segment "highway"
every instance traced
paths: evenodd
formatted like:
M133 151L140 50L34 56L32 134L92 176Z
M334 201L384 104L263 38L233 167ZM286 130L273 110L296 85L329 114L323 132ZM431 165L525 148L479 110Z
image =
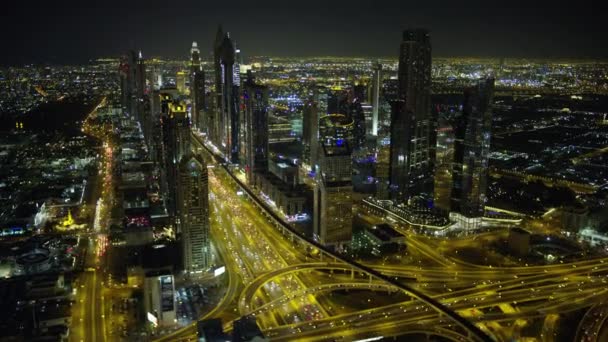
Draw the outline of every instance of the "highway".
M291 340L296 333L299 340L338 340L398 335L406 330L434 333L451 338L469 339L468 335L445 315L438 314L433 308L414 299L376 308L329 316L316 299L330 291L348 288L352 291L366 290L387 291L398 288L392 284L373 279L340 260L326 259L310 256L310 248L269 223L268 215L255 206L244 196L237 195L238 188L227 173L216 164L210 170L210 181L212 213L212 235L216 246L225 261L231 284L219 306L202 318L224 317L225 328L229 328L230 320L246 314L256 314L258 323L272 340ZM588 307L608 295L607 291L608 258L595 258L576 262L537 266L494 267L473 264L445 256L439 242L410 233L405 227L398 227L406 237L408 247L433 266L413 264L396 265L373 263L366 265L385 275L398 279L415 278L409 285L436 301L466 317L489 336L499 340L518 335L521 329L534 318L543 320L543 341L552 341L559 314ZM159 340L186 341L195 340L196 330L192 325ZM310 317L301 317L308 307L313 307L319 313ZM335 276L329 281L325 277L328 270L336 271ZM292 319L294 311L299 318Z
M106 105L106 98L104 97L88 116L83 124L82 131L97 138L103 145L101 157L99 161L100 168L96 180L89 186L93 186L90 198L87 199L88 205L94 207L94 215L89 223L88 231L79 233L80 238L85 241L86 247L84 265L84 270L75 281L76 295L76 301L72 311L72 317L71 332L69 336L69 341L82 342L98 342L109 341L106 317L107 308L105 300L104 281L104 257L108 242L105 233L111 217L112 207L114 200L114 150L111 141L111 132L106 131L103 127L95 124L91 121L96 115L98 109Z

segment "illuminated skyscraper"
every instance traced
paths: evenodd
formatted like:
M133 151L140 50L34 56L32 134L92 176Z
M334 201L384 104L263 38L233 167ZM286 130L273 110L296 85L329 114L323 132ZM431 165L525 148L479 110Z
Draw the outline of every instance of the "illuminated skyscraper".
M315 188L314 199L313 228L314 238L323 245L338 248L342 245L349 244L352 238L352 222L353 218L352 211L353 199L351 150L347 143L341 139L321 143L319 154L320 171L317 177L317 184Z
M453 215L462 222L464 228L476 228L480 223L479 219L483 216L486 199L487 178L492 119L492 106L494 87L494 78L479 81L474 87L468 88L465 92L462 114L456 120L454 132L454 159L452 172L453 184L451 195L451 211L461 215Z
M163 149L162 154L165 167L164 169L167 186L167 207L170 214L172 215L176 213L176 192L177 170L178 163L184 155L190 152L190 124L187 115L185 104L171 102L170 95L165 95L166 101L160 105L163 107L163 114L161 114L161 118L163 141Z
M268 87L256 84L250 72L247 80L244 84L243 95L244 114L245 128L243 133L244 141L244 148L245 166L248 182L253 182L253 172L265 171L268 170L268 147L269 141L268 118Z
M128 51L127 54L123 55L120 62L119 67L121 94L121 104L124 112L135 117L135 113L137 105L136 69L137 59L134 51Z
M378 122L379 118L378 118L380 102L380 89L382 78L382 64L376 63L373 68L374 71L372 83L372 127L371 134L376 137L378 133Z
M224 38L224 34L221 25L219 25L217 30L213 48L214 54L214 60L215 82L215 92L218 97L221 93L222 78L221 59L221 48ZM221 103L218 100L217 103Z
M136 95L138 100L142 99L146 93L146 82L145 61L140 50L137 57L137 65L135 71L135 81Z
M184 268L187 273L199 273L209 267L210 261L209 230L209 210L208 187L208 172L206 164L202 158L187 152L182 158L179 164L179 173L177 197L178 207L178 225L181 238L183 253L183 264Z
M365 86L361 85L355 85L349 94L348 101L348 112L347 116L351 118L353 122L353 127L352 150L358 150L364 147L366 142L366 133L365 116L362 104L365 98Z
M434 203L435 207L440 209L447 214L450 210L452 185L452 172L454 157L454 128L450 118L446 116L446 113L441 113L438 117L435 171L434 182Z
M314 165L317 165L319 141L320 137L319 132L319 121L321 116L325 116L327 113L328 93L326 88L322 87L315 87L311 92L310 96L304 104L303 115L303 141L305 153L305 157L311 167L311 171L318 171Z
M206 109L205 78L204 73L201 67L200 58L200 51L196 42L193 42L191 50L191 60L190 83L191 88L190 93L192 100L192 112L191 116L192 120L192 125L202 131L207 132L207 125L204 114Z
M219 119L220 139L220 147L223 151L225 156L231 163L239 163L239 147L240 125L239 109L238 104L239 86L235 81L235 48L227 32L220 47L220 60L222 81L221 84L221 114Z
M432 195L433 179L434 149L436 129L436 120L431 109L430 95L431 87L431 48L429 31L422 29L413 29L404 31L399 61L398 79L399 81L398 100L393 103L391 125L390 182L390 189L393 199L403 201L418 195Z

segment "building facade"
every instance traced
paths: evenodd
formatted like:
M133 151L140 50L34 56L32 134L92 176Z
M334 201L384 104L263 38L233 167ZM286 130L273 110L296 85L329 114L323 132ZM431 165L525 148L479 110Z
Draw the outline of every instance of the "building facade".
M398 201L404 201L414 196L425 195L432 195L435 134L436 128L436 120L431 109L431 47L429 31L422 29L412 29L404 31L399 60L398 81L398 100L392 104L391 131L390 180L390 189L392 198Z
M468 228L474 228L478 225L480 220L469 220L473 218L479 218L483 216L486 199L488 168L492 119L492 107L494 84L494 79L488 78L477 83L474 87L469 88L465 91L462 114L456 120L454 131L454 159L452 171L451 212L460 214L467 219L462 220Z
M200 273L210 266L209 220L208 177L208 172L206 164L201 157L191 154L184 155L179 163L178 196L178 225L181 237L183 257L183 264L184 270L189 274Z
M268 148L269 140L268 117L268 88L262 85L256 84L251 73L244 85L243 94L243 101L245 128L243 132L244 162L248 182L251 184L254 178L253 172L263 172L268 170Z
M192 103L191 111L192 125L193 127L205 132L207 126L204 114L206 107L205 76L201 67L200 56L200 51L196 42L193 42L191 49L190 91Z
M352 224L353 216L352 212L353 200L352 171L352 160L350 148L346 142L340 143L336 141L322 142L319 154L319 164L320 171L317 177L317 183L314 194L313 237L321 244L335 248L339 248L346 244L350 244L352 237Z

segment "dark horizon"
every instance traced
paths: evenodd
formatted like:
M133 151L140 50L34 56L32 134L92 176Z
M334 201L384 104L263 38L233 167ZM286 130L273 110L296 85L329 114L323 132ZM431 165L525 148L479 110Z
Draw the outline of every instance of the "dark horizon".
M208 4L192 1L178 1L170 8L164 7L167 3L154 0L123 2L108 0L95 7L72 0L63 0L55 3L45 2L32 7L22 3L8 3L1 16L0 26L6 34L0 65L41 64L80 64L104 56L118 56L128 49L142 50L145 56L187 57L191 41L198 41L202 57L209 57L217 26L221 24L242 50L244 56L269 56L286 57L327 56L397 58L402 31L409 27L424 27L430 30L434 57L464 56L489 56L495 58L572 59L608 59L608 46L602 25L601 11L594 11L590 1L583 1L570 8L556 7L553 2L543 1L533 3L518 1L500 5L474 0L455 4L451 1L431 0L424 3L389 1L364 2L360 1L337 1L330 4L314 0L290 8L284 3L272 1L254 5L247 1L235 0L228 6L217 3Z

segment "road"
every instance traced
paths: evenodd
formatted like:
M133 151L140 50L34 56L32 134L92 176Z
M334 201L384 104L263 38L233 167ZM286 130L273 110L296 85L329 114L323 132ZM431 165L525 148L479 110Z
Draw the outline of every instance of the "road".
M210 174L211 204L213 208L212 233L216 245L226 262L228 274L234 282L218 306L203 318L220 317L227 319L254 312L258 323L273 340L292 340L296 334L299 340L321 340L366 338L378 336L395 336L406 330L436 333L450 337L454 323L419 301L411 300L380 307L330 316L326 314L314 298L342 286L363 289L370 286L358 273L348 278L349 266L345 263L325 261L310 256L306 248L272 226L261 211L237 193L237 188L222 168L215 166ZM473 264L446 257L440 245L448 243L416 235L403 228L402 232L406 237L409 248L434 266L371 264L366 265L390 277L416 277L416 282L412 285L453 310L468 318L489 335L501 338L516 333L533 318L544 319L544 332L553 337L558 314L587 307L608 295L605 275L608 271L608 258L595 258L576 262L537 266L492 267ZM193 325L160 340L182 341L194 340L197 334ZM342 276L334 278L335 284L324 283L328 280L321 277L319 270L333 266ZM319 314L305 319L293 319L292 315L301 316L309 306L315 307ZM466 245L466 239L457 244ZM387 291L384 284L378 288Z
M109 341L106 323L106 306L104 292L104 257L108 242L105 234L110 218L114 201L114 147L111 143L111 134L93 122L98 109L106 104L105 96L87 117L83 124L83 131L99 139L103 146L100 162L100 169L96 178L92 183L93 188L90 196L87 200L87 206L94 207L94 215L89 223L89 231L81 234L80 238L85 241L86 248L84 264L84 270L76 280L76 302L73 308L70 341L81 342L99 342Z
M70 340L75 342L102 341L108 341L107 334L105 327L106 320L105 315L105 299L102 294L103 290L102 279L104 278L98 268L100 264L99 256L95 252L98 247L96 236L84 237L87 241L87 254L85 264L85 271L79 276L77 284L76 302L72 311L72 331L70 335Z

